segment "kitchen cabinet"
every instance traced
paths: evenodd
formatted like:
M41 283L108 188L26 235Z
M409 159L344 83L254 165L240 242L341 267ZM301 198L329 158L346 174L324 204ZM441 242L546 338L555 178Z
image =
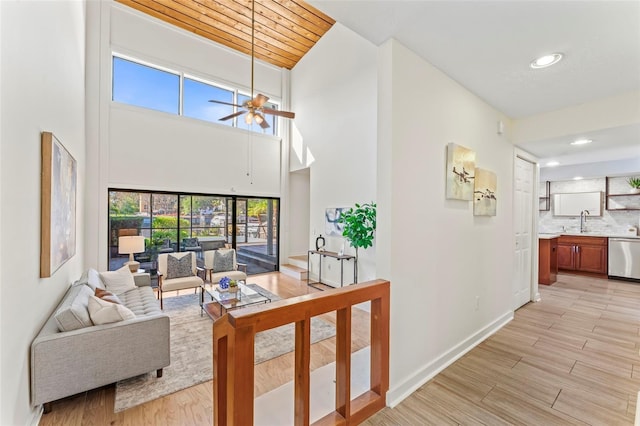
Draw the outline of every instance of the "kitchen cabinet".
M571 235L562 235L558 240L557 254L558 269L561 270L600 276L606 277L607 273L607 259L608 245L606 237L575 236Z
M557 249L558 247L558 237L553 238L539 238L539 267L538 276L539 284L550 285L557 281L558 263Z

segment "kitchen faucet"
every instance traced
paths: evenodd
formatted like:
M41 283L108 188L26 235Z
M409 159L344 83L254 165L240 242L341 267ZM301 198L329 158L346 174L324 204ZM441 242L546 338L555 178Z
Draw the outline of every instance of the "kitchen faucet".
M580 216L581 221L580 224L580 232L582 233L586 231L586 226L587 216L590 214L588 210L582 210Z

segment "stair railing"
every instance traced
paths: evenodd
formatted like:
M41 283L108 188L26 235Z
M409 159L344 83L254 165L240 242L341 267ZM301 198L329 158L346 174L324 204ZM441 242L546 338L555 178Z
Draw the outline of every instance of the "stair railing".
M375 280L334 290L309 294L254 307L231 311L214 322L213 329L214 377L213 382L214 404L213 413L215 426L249 426L254 424L254 346L256 333L295 322L294 425L307 426L310 421L310 377L311 317L336 311L336 393L335 410L312 425L357 425L385 406L389 382L389 342L390 282L382 280ZM370 389L351 400L351 307L367 301L371 301L370 372Z

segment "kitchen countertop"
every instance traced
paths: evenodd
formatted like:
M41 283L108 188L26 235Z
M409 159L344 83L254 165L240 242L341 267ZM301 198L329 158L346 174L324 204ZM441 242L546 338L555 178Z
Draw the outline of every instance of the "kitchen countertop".
M557 238L563 235L568 236L574 236L597 237L620 238L640 239L640 236L634 235L612 234L601 233L595 232L590 232L578 233L566 232L564 233L539 233L538 236L539 239L550 239Z

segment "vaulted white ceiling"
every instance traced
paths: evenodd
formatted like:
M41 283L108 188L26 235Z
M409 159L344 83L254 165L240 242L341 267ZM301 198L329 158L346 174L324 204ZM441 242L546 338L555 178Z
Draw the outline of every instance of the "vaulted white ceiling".
M378 46L390 38L394 38L497 109L515 119L530 117L632 92L637 92L637 108L640 113L640 1L635 1L402 1L362 1L312 0L311 4ZM583 137L601 138L598 142L582 148L583 152L602 150L604 146L614 149L624 147L640 156L640 122L639 125L597 129L576 133ZM573 135L565 135L565 139L552 138L536 141L523 141L526 149L542 158L573 154L565 148ZM533 58L553 52L562 52L566 57L558 64L547 69L533 70L528 66Z

